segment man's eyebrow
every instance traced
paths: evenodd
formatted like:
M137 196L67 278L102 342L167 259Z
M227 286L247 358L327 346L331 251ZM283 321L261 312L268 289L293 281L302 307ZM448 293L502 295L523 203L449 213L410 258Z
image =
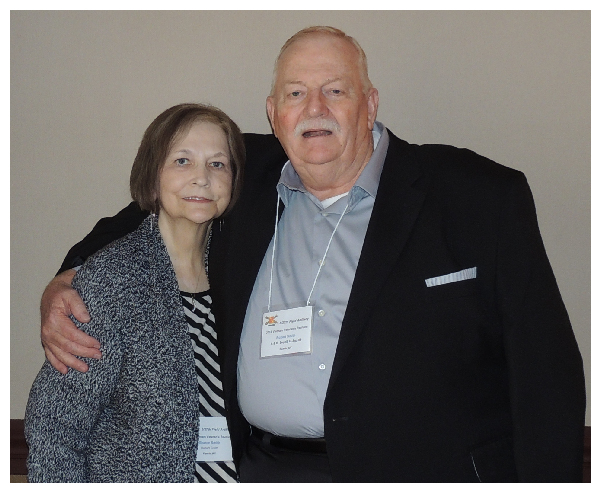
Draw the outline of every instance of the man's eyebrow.
M300 80L292 80L284 82L284 85L306 85L306 83ZM322 85L327 85L336 82L342 81L344 77L336 77L331 79L327 79Z

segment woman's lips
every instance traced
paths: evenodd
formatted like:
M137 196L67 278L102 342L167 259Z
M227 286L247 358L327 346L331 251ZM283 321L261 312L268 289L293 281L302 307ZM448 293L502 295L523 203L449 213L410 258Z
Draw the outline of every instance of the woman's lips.
M198 197L192 196L194 197L184 197L183 199L187 201L194 202L203 203L212 201L213 200L203 197Z

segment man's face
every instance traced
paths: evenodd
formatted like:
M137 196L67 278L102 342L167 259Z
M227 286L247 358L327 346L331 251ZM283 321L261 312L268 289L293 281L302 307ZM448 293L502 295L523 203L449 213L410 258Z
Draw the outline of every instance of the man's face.
M377 112L378 96L376 89L370 89L365 95L361 80L356 49L350 42L328 35L318 33L301 38L289 46L280 59L273 95L267 98L267 110L275 135L280 141L290 160L299 173L301 169L326 164L334 164L340 171L366 163L372 151L371 133Z

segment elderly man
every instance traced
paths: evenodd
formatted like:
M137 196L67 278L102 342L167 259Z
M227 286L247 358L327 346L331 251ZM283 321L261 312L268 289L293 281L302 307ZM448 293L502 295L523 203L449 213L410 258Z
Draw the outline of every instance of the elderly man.
M466 150L436 145L416 146L400 140L376 120L379 94L369 81L365 55L357 42L335 28L318 27L302 30L285 43L278 58L267 108L272 127L289 161L271 136L247 135L248 155L247 179L241 201L223 226L215 228L209 266L218 322L224 333L224 385L235 459L239 465L241 481L467 482L474 481L580 481L585 400L581 357L538 230L533 200L524 176ZM80 319L88 315L68 285L72 272L66 272L50 283L42 300L43 336L47 356L59 370L66 371L65 364L85 371L86 364L72 356L100 357L95 342L71 327L64 316L72 311ZM103 220L67 257L62 269L70 269L102 244L134 228L145 214L131 205L114 218Z

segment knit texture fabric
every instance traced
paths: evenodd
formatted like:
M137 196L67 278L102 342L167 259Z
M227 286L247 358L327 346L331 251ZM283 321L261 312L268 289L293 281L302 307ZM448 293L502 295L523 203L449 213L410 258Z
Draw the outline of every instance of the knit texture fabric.
M78 272L72 283L89 309L91 323L74 323L101 342L102 360L85 359L89 366L87 374L70 369L67 375L60 374L45 362L32 387L25 415L25 434L29 446L28 467L29 482L193 482L198 439L199 393L189 335L175 274L154 218L148 216L136 231L114 242L89 259Z

